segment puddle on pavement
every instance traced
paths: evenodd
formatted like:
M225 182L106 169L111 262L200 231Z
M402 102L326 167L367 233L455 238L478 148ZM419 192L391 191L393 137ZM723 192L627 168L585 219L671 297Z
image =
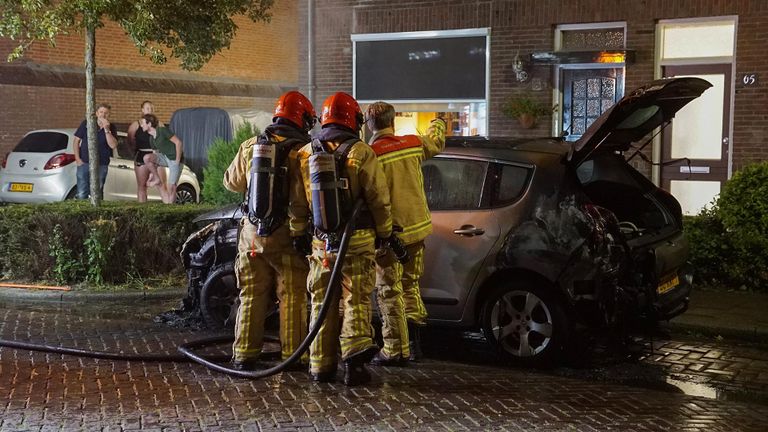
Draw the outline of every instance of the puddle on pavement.
M704 397L704 398L720 400L725 399L723 392L704 384L680 380L670 377L666 377L666 383L678 388L685 394L691 396Z

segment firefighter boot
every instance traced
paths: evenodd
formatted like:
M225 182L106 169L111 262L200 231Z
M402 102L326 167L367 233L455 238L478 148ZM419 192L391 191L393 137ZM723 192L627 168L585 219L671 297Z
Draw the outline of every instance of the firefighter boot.
M420 325L408 323L408 327L409 347L410 355L409 360L417 362L423 359L423 353L421 349L420 338Z
M372 377L365 364L371 361L372 358L378 353L379 349L378 347L371 347L363 351L355 354L351 356L344 361L344 368L345 372L344 379L344 384L348 386L354 386L369 383Z
M257 359L252 359L248 358L250 359L238 360L233 359L231 362L232 369L240 371L249 372L257 370L264 367Z
M316 382L325 383L335 382L336 378L336 370L331 371L319 372L311 372L310 374L312 381Z

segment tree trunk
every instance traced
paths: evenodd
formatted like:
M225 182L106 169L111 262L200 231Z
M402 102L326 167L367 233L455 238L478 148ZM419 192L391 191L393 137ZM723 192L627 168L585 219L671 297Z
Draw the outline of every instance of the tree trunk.
M90 201L93 206L99 206L102 196L101 196L99 172L99 156L97 136L98 126L96 122L95 109L95 41L96 25L87 25L85 33L86 104L86 111L89 166L90 182L89 186L90 194Z

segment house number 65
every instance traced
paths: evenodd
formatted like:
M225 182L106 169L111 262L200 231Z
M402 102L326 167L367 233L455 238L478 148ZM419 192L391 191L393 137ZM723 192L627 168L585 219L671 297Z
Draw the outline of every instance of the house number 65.
M757 82L758 78L758 74L756 73L747 73L749 74L744 74L742 77L742 81L744 86L748 86L755 85Z

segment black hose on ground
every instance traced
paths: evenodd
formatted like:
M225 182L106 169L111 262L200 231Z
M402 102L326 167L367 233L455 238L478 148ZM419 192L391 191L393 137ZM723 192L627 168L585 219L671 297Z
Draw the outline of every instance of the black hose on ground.
M8 340L0 340L0 346L5 347L28 350L83 357L112 360L142 361L153 362L184 362L189 361L186 357L180 354L129 354L95 351L33 343Z
M214 337L186 343L179 346L178 350L190 359L211 369L226 374L243 378L258 379L276 374L284 370L301 357L307 350L319 331L320 327L325 320L332 302L340 288L341 271L355 222L365 201L361 198L356 201L352 212L343 232L336 260L333 267L326 292L317 319L312 325L306 337L293 353L285 360L271 368L255 371L242 371L226 367L208 360L192 352L193 349L215 344L234 341L233 337Z
M189 342L179 345L178 349L181 354L132 354L95 351L0 339L0 347L5 347L58 354L100 359L125 361L168 362L184 362L193 361L212 369L226 374L243 378L258 379L276 374L284 370L301 357L307 350L319 331L334 298L340 287L341 270L355 222L364 204L363 199L357 199L349 220L344 229L336 261L334 265L324 299L317 319L311 327L306 338L288 358L275 366L267 369L256 371L243 371L229 368L216 363L212 360L226 360L230 357L216 356L205 358L191 351L195 349L225 343L230 343L234 341L233 336L217 336ZM275 338L265 337L265 340L280 342ZM279 354L272 352L266 352L262 355Z

